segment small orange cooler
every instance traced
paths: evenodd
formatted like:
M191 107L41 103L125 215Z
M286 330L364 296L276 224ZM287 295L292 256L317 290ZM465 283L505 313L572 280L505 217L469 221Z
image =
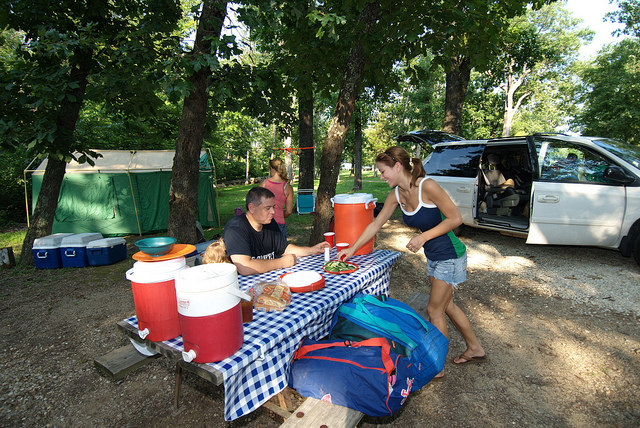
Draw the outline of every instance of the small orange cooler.
M373 213L377 200L372 194L364 193L355 193L353 194L339 194L331 199L334 209L334 216L335 242L340 243L345 242L352 246L367 226L373 221ZM360 255L369 254L373 249L375 239L375 235L371 240L357 250L353 255Z

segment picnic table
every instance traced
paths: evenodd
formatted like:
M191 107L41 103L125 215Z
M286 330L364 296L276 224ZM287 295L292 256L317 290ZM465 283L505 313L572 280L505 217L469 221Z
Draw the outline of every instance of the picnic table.
M222 361L204 364L180 361L178 365L187 369L216 384L224 383L225 397L224 417L226 421L234 420L253 411L287 387L289 366L293 355L304 337L320 339L328 334L332 317L339 306L359 292L375 295L388 295L391 267L400 256L398 252L387 250L375 250L369 254L352 257L349 261L358 265L359 269L349 274L338 275L327 273L322 270L324 263L323 254L300 258L295 266L252 276L239 276L239 285L244 291L260 281L277 279L282 273L310 270L322 273L325 278L325 288L311 292L292 294L291 304L282 312L270 312L254 311L253 321L244 324L244 343L236 353ZM183 349L182 336L162 342L154 342L138 337L137 317L133 316L118 323L119 328L131 338L168 357L180 359ZM331 254L334 259L337 251L333 249ZM175 386L179 394L179 383Z

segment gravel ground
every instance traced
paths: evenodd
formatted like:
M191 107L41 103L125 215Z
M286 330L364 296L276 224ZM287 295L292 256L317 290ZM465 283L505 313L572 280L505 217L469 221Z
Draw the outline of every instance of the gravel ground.
M465 229L462 239L469 249L469 278L455 293L456 302L466 312L489 357L481 364L454 365L450 360L465 349L459 334L450 326L450 349L444 382L433 382L413 394L403 409L393 418L379 419L365 418L360 426L571 426L640 426L640 399L636 390L640 380L640 270L633 260L610 250L555 246L527 246L523 240L480 230ZM130 260L109 267L50 270L15 269L0 271L0 401L0 426L116 426L202 426L253 427L278 426L283 420L263 408L230 424L222 421L223 390L189 374L185 375L180 409L173 408L174 363L159 357L116 383L100 375L93 365L93 359L129 342L114 324L135 312L130 285L123 275L131 265ZM391 296L405 301L414 291L428 292L423 254L404 254L392 270ZM412 231L394 220L379 233L376 246L403 251Z

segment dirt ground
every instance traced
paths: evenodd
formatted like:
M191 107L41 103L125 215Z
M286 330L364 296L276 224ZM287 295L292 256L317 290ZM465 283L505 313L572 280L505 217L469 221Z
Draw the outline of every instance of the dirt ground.
M446 426L569 426L640 426L640 324L636 289L640 286L640 270L634 261L614 251L589 248L527 246L521 239L502 236L497 233L466 229L462 237L469 250L469 279L455 293L456 302L468 315L489 356L485 362L456 366L450 360L465 349L460 335L450 326L451 343L444 381L430 383L412 396L403 409L392 419L365 418L359 426L441 427ZM112 266L79 269L33 270L17 268L0 272L0 426L87 426L256 427L278 426L283 419L263 408L229 424L223 421L223 390L187 373L184 378L180 409L173 408L174 366L167 358L158 358L116 383L102 376L94 366L93 359L128 343L128 339L116 329L116 322L135 313L130 284L124 274L133 265L130 259ZM392 271L391 296L403 300L416 290L428 293L423 254L404 253ZM398 222L390 222L379 234L376 247L402 250L411 232ZM621 297L607 290L607 284L628 284L633 293ZM554 286L573 287L570 292L555 292Z

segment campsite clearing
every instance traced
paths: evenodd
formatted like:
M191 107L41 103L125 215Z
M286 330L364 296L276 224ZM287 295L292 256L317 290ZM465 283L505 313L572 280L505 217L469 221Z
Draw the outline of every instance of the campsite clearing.
M383 420L364 418L360 427L389 426L597 426L636 426L640 416L640 398L637 393L640 376L640 326L638 313L640 273L634 261L613 251L589 248L527 246L522 240L479 230L467 230L461 238L469 250L469 280L456 291L457 302L466 311L489 356L485 363L456 366L450 360L464 350L460 336L450 325L451 341L445 379L412 394L405 408L394 418ZM184 378L179 411L173 407L174 367L166 358L158 358L115 382L103 377L94 366L93 359L129 343L115 323L134 313L131 285L123 276L132 264L131 259L113 265L92 268L39 270L20 267L0 271L0 326L4 333L0 339L0 420L11 426L174 426L278 427L283 419L263 408L227 425L222 420L222 389L188 373ZM376 247L403 251L391 274L391 296L405 301L415 290L428 292L424 277L424 255L404 252L410 230L397 221L391 221L378 235ZM129 255L135 253L134 236L127 238Z

